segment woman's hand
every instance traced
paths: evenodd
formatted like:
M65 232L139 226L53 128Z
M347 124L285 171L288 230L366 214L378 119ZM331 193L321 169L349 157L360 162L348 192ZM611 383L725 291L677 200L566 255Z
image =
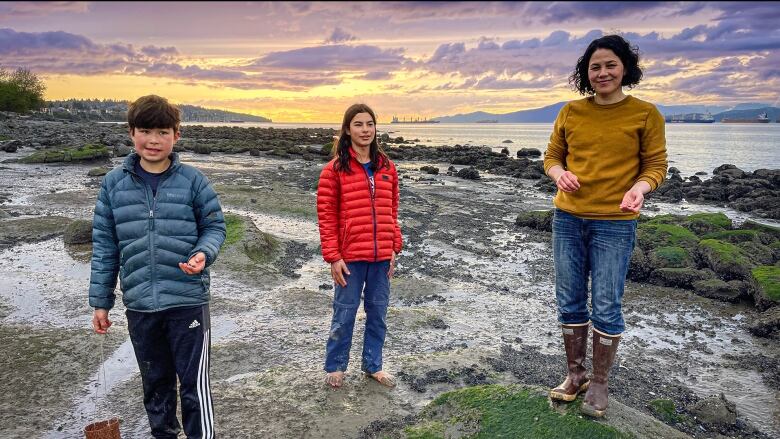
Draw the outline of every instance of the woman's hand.
M335 282L342 287L346 287L347 284L345 274L349 277L350 273L345 262L341 259L331 264L331 272L334 282Z
M643 206L644 199L644 195L650 191L650 185L644 181L638 181L631 189L625 193L620 206L621 211L638 213Z
M548 170L548 174L555 182L559 190L569 193L577 191L580 187L578 179L576 175L570 171L564 170L561 166L557 165L552 167Z

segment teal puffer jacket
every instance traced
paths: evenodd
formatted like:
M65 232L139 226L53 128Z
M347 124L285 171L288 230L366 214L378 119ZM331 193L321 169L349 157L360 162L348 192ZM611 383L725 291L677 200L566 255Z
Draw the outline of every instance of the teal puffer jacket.
M206 254L206 267L214 262L226 235L224 218L217 195L206 177L194 167L181 164L178 154L173 153L171 167L161 177L155 198L150 187L134 171L134 165L140 159L137 154L128 155L122 166L114 169L104 177L96 204L93 223L93 251L89 292L89 305L95 308L111 309L114 304L117 273L126 309L138 311L157 311L175 307L201 305L209 302L209 269L205 268L200 274L188 275L178 267L178 262L187 262L197 251Z

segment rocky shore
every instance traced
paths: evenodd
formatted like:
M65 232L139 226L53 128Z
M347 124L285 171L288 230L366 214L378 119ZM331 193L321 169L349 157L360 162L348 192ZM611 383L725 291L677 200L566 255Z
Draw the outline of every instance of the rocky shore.
M580 418L574 405L549 405L543 392L561 379L566 368L556 320L549 224L550 194L539 190L550 185L532 151L519 158L474 146L426 147L409 140L384 138L401 176L401 222L406 245L393 280L385 356L388 369L397 374L401 385L390 391L362 377L352 363L345 388L335 393L322 384L321 361L331 312L332 280L319 254L315 204L315 185L334 131L188 127L180 144L183 161L203 170L216 187L229 219L229 239L212 271L212 378L217 426L223 437L438 437L509 432L534 435L555 425L578 437L729 437L766 438L779 435L780 358L777 297L778 231L754 221L736 222L722 213L642 216L624 304L627 331L612 372L609 419L598 422ZM112 314L115 324L105 341L89 333L90 310L86 303L90 249L88 232L100 173L89 170L117 166L130 148L122 125L89 125L9 119L0 122L0 248L0 341L17 353L2 360L0 430L12 436L75 437L95 412L95 397L106 412L120 414L125 437L147 435L138 377L120 304ZM57 162L27 163L17 160L41 152L87 149L84 145L105 146L106 156ZM363 329L357 324L351 358L359 359ZM103 349L109 382L99 377Z
M127 124L102 124L21 119L17 117L0 120L0 150L27 156L29 162L55 162L89 160L126 155L131 152L131 143L126 134ZM684 178L675 167L669 168L669 178L648 199L676 203L684 200L690 203L728 207L760 217L779 220L780 213L780 169L759 169L753 172L745 172L730 164L724 164L711 171L712 178L706 170ZM194 125L185 127L176 151L190 151L200 154L219 152L231 154L249 153L254 156L273 156L292 159L299 158L309 161L327 160L334 129L299 129L212 127ZM537 188L552 194L557 188L544 175L540 151L532 148L523 148L510 158L508 148L498 152L487 146L467 146L459 145L430 147L420 143L418 139L405 139L382 134L381 140L393 160L445 163L470 169L460 174L463 178L476 179L481 172L537 181ZM43 151L30 156L29 150Z

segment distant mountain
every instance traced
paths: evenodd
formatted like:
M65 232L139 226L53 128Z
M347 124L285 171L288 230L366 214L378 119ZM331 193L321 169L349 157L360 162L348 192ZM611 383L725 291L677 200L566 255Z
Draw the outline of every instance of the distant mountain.
M496 120L500 123L553 123L559 111L567 102L561 102L540 108L501 114L490 113L481 111L451 116L444 116L433 118L443 123L474 123L479 121ZM665 116L678 114L697 113L711 113L716 121L720 121L724 117L747 118L754 117L763 112L767 112L769 117L773 121L777 120L779 107L772 107L767 104L755 103L741 103L733 106L698 105L667 105L655 104L659 111Z
M496 120L500 123L542 123L553 122L561 108L567 103L565 102L560 102L555 104L537 109L525 110L510 113L500 114L487 113L482 111L452 116L445 116L434 118L434 120L438 120L443 123L472 123L485 120Z
M765 103L740 103L731 108L726 110L748 110L761 109L771 107L771 104Z
M125 121L129 101L87 99L69 99L67 100L47 101L41 112L56 118L62 118L76 120L114 121ZM215 109L209 109L197 106L183 104L178 106L181 110L183 122L229 122L233 121L252 122L272 122L267 118L246 114Z
M668 106L659 104L655 105L661 113L665 116L681 114L696 113L709 113L713 115L725 111L733 109L733 107L729 106L699 105L672 105ZM742 105L749 105L747 104L739 104Z
M756 118L759 114L766 113L771 122L776 122L780 117L780 107L765 106L760 108L749 109L731 110L712 115L716 122L720 122L723 118L742 119L749 119Z

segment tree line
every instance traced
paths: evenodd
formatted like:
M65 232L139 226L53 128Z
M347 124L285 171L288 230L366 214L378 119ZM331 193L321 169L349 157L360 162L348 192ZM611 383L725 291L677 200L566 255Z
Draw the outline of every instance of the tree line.
M7 111L21 113L26 113L31 111L40 109L45 103L44 98L45 86L41 79L31 71L29 69L19 68L12 72L0 67L0 111Z

